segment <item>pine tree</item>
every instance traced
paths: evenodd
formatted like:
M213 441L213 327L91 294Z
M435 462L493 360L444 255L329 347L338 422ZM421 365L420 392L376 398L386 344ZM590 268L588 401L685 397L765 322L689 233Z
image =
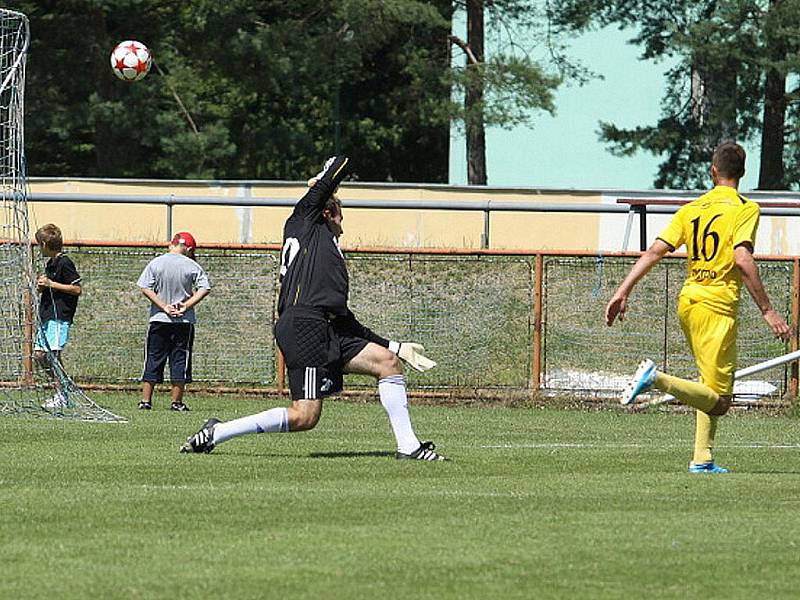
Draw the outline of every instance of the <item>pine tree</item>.
M727 139L750 141L760 138L762 147L759 187L780 189L799 180L783 176L784 126L786 119L786 76L798 70L796 30L800 8L797 3L780 0L610 0L553 0L550 16L556 27L564 31L581 31L613 24L638 31L631 41L643 48L642 59L672 58L677 62L666 74L666 92L662 100L662 116L657 124L624 130L611 123L601 123L601 139L609 143L614 153L626 156L642 149L665 157L654 183L656 187L705 187L708 182L706 163L715 144Z

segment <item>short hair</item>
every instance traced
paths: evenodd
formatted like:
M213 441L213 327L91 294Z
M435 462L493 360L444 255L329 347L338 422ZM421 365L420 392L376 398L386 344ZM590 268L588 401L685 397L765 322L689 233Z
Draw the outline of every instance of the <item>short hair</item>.
M335 216L342 213L342 207L340 199L336 195L332 195L325 203L324 208L330 212L331 216Z
M39 228L35 234L35 238L38 244L43 245L50 250L56 252L60 252L63 247L63 242L62 233L59 227L54 224L50 223Z
M738 180L744 175L745 169L746 154L744 148L735 142L729 141L721 144L715 149L712 159L712 165L716 167L718 173L723 177Z

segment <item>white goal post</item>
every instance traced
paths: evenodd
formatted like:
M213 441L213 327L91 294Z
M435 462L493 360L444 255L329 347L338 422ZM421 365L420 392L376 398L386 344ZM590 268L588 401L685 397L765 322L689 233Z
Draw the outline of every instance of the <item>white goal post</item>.
M2 196L2 215L0 237L0 413L7 413L102 422L125 422L122 418L99 406L85 395L66 373L56 354L50 351L45 340L39 338L37 273L43 272L43 261L34 268L27 202L28 189L24 145L24 106L26 61L30 40L29 20L23 13L0 8L0 192ZM35 344L41 347L36 353Z

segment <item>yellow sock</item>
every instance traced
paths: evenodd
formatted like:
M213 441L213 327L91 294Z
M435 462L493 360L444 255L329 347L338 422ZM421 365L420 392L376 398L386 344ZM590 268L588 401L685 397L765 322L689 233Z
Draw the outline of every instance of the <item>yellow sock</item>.
M696 428L693 464L709 463L713 461L712 452L717 425L718 417L709 415L699 409L696 413Z
M654 387L662 391L674 396L683 403L707 413L709 411L713 409L719 399L719 395L713 390L707 386L701 383L687 380L659 372L657 372L654 382Z

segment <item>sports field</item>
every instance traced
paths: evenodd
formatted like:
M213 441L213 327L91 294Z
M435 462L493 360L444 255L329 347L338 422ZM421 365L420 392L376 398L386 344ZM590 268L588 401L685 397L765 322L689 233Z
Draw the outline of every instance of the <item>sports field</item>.
M690 475L685 472L693 433L693 416L674 413L631 414L615 409L596 412L556 409L416 406L413 415L417 429L454 460L444 463L399 462L392 458L392 435L380 404L328 402L318 429L304 434L249 436L221 446L211 455L179 455L177 446L209 415L226 419L276 405L277 401L188 396L193 413L168 413L164 397L151 413L133 411L137 395L95 395L102 404L131 418L128 424L94 424L11 417L0 417L0 562L0 598L645 598L797 598L800 567L800 418L749 413L732 415L721 422L716 459L735 472L727 475Z

